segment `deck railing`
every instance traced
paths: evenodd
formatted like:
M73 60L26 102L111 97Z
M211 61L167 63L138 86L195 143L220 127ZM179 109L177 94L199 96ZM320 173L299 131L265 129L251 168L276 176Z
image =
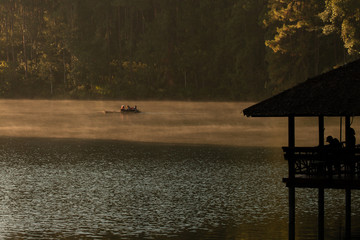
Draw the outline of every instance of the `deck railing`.
M346 148L331 149L327 146L319 147L297 147L291 148L287 147L283 147L284 155L285 159L288 161L289 167L289 178L292 178L298 175L317 176L349 175L360 174L360 147L357 146L355 149L350 150Z

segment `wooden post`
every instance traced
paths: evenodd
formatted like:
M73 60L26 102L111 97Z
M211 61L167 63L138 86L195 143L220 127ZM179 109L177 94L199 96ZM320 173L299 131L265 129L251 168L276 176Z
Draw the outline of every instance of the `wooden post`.
M345 230L345 238L346 240L350 240L351 238L351 190L350 188L346 188L346 208ZM345 116L345 132L346 146L348 146L350 126L351 126L350 116Z
M318 120L319 122L319 146L324 146L324 116L319 116Z
M319 188L318 191L318 239L320 240L324 240L324 188ZM324 146L324 116L320 116L318 117L319 127L319 146L322 147Z
M295 240L295 187L291 186L289 188L289 240ZM288 146L290 149L295 147L295 120L293 116L289 116L288 119ZM294 179L295 175L295 165L293 160L294 159L290 157L288 162L289 172L289 180Z
M291 187L293 186L289 187L289 240L295 240L295 187Z
M318 239L320 240L324 240L324 188L319 188L318 191Z
M354 149L350 149L349 146L350 141L349 139L351 134L350 131L351 127L351 123L350 116L345 116L345 130L346 148L348 149L348 153L349 153L345 158L345 174L347 174L351 177L355 176L354 175L354 167L355 167L354 163L354 159L352 159L353 155L352 150Z
M289 147L295 147L295 120L294 116L289 116L288 119L288 143Z
M351 238L351 190L352 189L348 188L346 190L346 212L345 229L345 238L346 240L350 240Z
M350 117L351 116L345 116L345 137L346 145L347 145L349 138L349 132L351 124Z
M290 152L290 154L292 154L291 151L295 146L295 120L293 116L289 116L288 119L288 145ZM291 156L288 160L288 165L289 169L288 175L289 173L289 179L293 179L295 176L295 164L292 157Z

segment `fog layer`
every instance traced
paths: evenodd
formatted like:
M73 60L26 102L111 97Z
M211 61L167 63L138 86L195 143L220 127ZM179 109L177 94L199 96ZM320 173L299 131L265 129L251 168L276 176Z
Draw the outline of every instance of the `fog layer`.
M106 139L130 141L172 143L229 145L236 146L282 146L287 144L287 118L248 118L242 115L242 110L253 103L225 102L179 102L157 101L81 101L65 100L61 101L47 100L0 100L0 136L11 137L33 137L66 138ZM296 123L296 145L316 145L318 140L317 118L297 118ZM340 138L340 118L325 119L325 134L330 134ZM121 104L136 106L142 112L138 114L104 113L104 110L119 111Z

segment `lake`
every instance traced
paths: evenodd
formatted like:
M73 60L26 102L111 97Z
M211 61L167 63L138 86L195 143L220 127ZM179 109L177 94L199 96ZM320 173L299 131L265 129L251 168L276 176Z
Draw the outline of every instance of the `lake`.
M287 239L287 221L288 217L287 190L281 179L287 175L287 163L283 158L281 147L287 143L287 120L282 118L257 119L244 117L241 111L252 103L160 102L78 101L13 100L0 100L0 239L168 239L172 240L189 239L274 239L278 240ZM317 189L301 189L297 191L296 239L317 239ZM339 190L325 190L325 239L343 239L345 227L345 193ZM297 120L297 145L315 145L317 141L316 119L301 118ZM359 193L355 190L352 195L353 223L353 235L360 236L360 220L358 212L360 205ZM137 105L142 114L104 114L103 110L119 110L121 104ZM340 138L339 119L327 118L325 122L326 132ZM356 131L358 126L355 118L353 125Z

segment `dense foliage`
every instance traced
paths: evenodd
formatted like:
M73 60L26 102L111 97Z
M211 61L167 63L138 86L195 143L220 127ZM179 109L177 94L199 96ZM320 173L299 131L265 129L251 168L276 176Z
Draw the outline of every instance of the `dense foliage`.
M0 97L51 98L109 98L246 100L263 98L336 66L356 58L360 51L360 3L356 0L198 0L0 0Z

